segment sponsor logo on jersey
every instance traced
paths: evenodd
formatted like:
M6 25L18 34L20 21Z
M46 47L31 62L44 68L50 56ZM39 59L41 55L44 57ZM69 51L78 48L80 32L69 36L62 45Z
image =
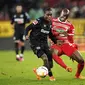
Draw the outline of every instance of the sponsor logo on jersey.
M42 29L41 28L41 32L47 34L49 34L49 31Z
M55 30L57 31L56 32L62 33L66 31L66 30L59 28Z
M24 23L24 19L22 18L15 18L14 21L18 23L23 24Z

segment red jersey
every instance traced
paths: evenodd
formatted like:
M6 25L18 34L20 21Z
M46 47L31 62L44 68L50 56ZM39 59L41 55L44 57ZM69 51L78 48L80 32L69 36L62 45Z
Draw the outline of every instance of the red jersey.
M73 43L74 41L73 42L74 29L73 25L68 21L62 22L59 20L59 18L54 19L56 18L52 19L52 32L55 37L59 40L63 40L67 42Z

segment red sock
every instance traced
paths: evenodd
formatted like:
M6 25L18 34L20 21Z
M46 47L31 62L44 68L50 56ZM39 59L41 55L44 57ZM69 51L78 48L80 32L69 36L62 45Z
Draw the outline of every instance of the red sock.
M54 55L52 56L55 62L57 63L62 67L66 69L67 66L66 65L62 59L58 56L56 54L52 54Z
M74 76L79 77L80 75L80 74L82 71L84 67L84 63L80 64L78 64L77 69L76 75Z

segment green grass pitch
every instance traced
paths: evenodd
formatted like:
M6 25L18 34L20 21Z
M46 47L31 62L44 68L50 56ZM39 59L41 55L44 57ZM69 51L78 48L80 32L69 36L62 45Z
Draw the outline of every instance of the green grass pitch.
M35 74L33 72L33 68L36 67L41 66L42 64L42 63L41 59L39 59L34 55L32 51L25 51L24 55L24 59L26 59L22 62L19 62L15 60L15 52L13 51L0 51L0 85L85 85L85 80L74 79L74 76L76 71L76 67L77 63L75 62L73 63L68 57L64 56L62 56L62 57L66 63L67 64L71 67L73 68L73 72L71 73L70 73L66 71L54 62L54 66L52 70L56 79L56 81L49 81L49 77L47 77L43 79L40 81L37 80ZM85 60L85 52L81 52L81 53L83 56ZM82 75L85 75L85 68L82 73Z

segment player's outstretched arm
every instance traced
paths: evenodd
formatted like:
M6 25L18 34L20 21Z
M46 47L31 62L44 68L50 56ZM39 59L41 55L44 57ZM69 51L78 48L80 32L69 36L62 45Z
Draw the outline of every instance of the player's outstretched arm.
M31 21L30 18L30 17L26 11L25 14L26 23L29 23Z
M27 36L29 31L33 29L33 24L30 24L30 25L26 27L25 34L25 36Z
M34 20L31 24L26 27L25 34L27 36L29 31L34 29L38 26L39 22L36 20Z

